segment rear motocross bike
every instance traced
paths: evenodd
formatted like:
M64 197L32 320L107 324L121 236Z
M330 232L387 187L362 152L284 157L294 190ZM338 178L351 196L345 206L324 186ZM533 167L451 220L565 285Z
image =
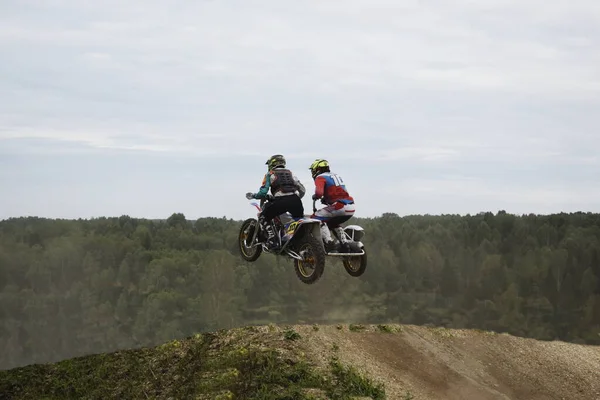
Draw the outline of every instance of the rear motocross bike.
M342 226L345 242L348 242L348 251L339 251L335 250L326 252L326 256L341 258L344 267L347 273L354 277L358 277L365 273L367 265L367 254L364 245L361 240L364 236L365 232L361 226L353 224L343 227ZM340 248L340 241L335 232L331 231L331 236L335 243L336 247ZM313 215L316 211L315 200L313 200ZM325 249L324 237L322 241Z
M239 230L238 243L241 256L245 261L252 262L256 261L263 251L278 256L284 256L294 260L294 266L297 277L306 284L311 284L317 281L323 274L325 265L325 251L322 243L319 220L308 217L293 219L288 213L277 216L271 221L279 246L274 250L270 250L267 244L267 232L263 230L257 218L264 208L265 203L272 200L272 196L268 195L266 201L261 198L260 205L254 201L250 203L258 210L256 218L249 218L245 220Z

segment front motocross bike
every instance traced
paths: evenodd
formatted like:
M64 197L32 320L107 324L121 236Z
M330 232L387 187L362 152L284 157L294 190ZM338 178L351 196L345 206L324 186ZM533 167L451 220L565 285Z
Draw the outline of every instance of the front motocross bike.
M240 255L245 261L252 262L256 261L263 252L285 257L294 260L294 267L297 277L306 284L313 284L323 275L325 264L325 250L322 243L320 228L320 220L306 216L302 218L291 218L288 213L277 216L271 221L273 225L279 247L271 251L267 245L267 236L258 220L260 214L268 201L273 201L273 197L268 195L266 199L261 199L260 203L250 202L257 210L257 218L248 218L242 224L239 231L238 240Z

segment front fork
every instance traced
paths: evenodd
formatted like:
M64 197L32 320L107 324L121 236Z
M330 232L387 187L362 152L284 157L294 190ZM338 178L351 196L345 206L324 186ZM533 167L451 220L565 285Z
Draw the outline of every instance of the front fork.
M260 229L260 223L257 218L257 220L256 225L254 230L252 238L250 242L251 243L250 247L254 247L259 245L259 243L255 243L258 233Z
M257 242L256 241L259 231L262 230L262 227L260 215L258 216L257 217L256 224L252 238L250 247L253 247L261 245L263 243Z

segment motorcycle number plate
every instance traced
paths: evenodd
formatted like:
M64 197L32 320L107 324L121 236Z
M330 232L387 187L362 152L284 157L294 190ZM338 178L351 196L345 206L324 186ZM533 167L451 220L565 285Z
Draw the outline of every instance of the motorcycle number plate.
M295 231L299 224L299 221L295 221L291 223L290 224L287 229L286 232L287 235L292 235Z

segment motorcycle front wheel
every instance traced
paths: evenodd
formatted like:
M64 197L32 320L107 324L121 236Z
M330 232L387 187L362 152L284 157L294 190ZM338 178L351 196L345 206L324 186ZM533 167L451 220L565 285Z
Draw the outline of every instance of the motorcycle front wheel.
M294 266L297 277L303 282L307 284L313 284L323 275L325 264L326 255L323 247L319 240L310 234L305 234L297 247L298 254L304 255L303 260L294 259Z
M246 261L251 262L256 261L262 253L262 246L258 245L252 247L252 244L256 244L258 241L258 234L255 243L249 243L254 235L255 229L257 229L258 224L257 220L253 218L249 218L243 222L240 228L238 239L238 243L241 257Z

